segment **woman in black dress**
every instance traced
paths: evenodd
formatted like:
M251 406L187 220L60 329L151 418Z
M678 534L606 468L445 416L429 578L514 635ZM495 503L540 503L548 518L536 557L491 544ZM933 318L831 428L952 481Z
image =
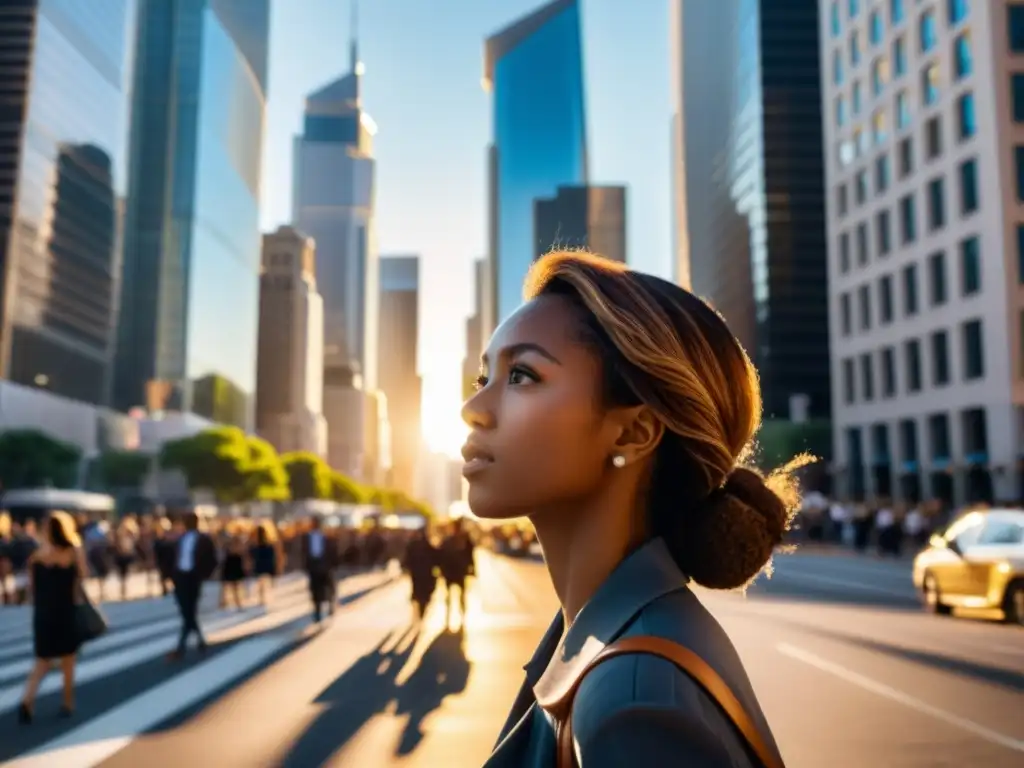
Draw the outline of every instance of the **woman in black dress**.
M223 595L222 602L226 607L228 595L232 597L236 608L240 610L243 608L243 586L247 575L246 548L244 539L235 531L229 531L225 545L225 554L222 566L221 576Z
M55 661L59 660L63 676L63 700L61 716L70 717L74 707L74 676L76 656L80 644L76 627L75 612L76 597L87 574L87 567L73 519L66 512L54 511L43 526L43 545L29 558L29 573L34 608L33 617L35 664L27 680L24 696L19 712L19 720L26 724L32 721L36 694L40 683Z

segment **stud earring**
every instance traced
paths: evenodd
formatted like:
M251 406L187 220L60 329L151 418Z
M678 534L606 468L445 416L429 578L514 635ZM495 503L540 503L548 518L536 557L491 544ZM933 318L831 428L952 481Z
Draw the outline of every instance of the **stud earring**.
M621 455L615 455L612 460L613 466L617 468L621 468L625 466L626 462L626 458Z

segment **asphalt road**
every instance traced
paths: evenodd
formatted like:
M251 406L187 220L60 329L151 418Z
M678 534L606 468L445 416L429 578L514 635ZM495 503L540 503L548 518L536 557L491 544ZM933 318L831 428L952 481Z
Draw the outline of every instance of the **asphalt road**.
M382 574L361 575L343 582L343 604L327 628L311 632L301 580L281 583L270 612L253 609L242 615L218 612L211 594L205 619L217 643L211 655L173 667L162 660L163 649L174 637L173 609L167 600L134 601L108 607L114 630L83 655L77 716L71 721L56 720L57 694L40 698L36 723L26 728L14 724L14 709L29 648L27 613L0 608L0 761L25 768L41 766L228 766L480 766L522 678L521 667L557 607L541 564L481 554L464 631L447 632L440 593L423 627L412 625L404 581L388 582ZM702 593L702 597L728 630L744 660L790 768L1020 766L1024 757L1024 631L988 621L925 616L909 584L909 563L800 553L778 557L774 577L755 586L747 595Z

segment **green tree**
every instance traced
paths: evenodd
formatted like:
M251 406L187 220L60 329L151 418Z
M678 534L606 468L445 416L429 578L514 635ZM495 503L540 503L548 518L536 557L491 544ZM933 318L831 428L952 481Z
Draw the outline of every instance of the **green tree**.
M331 492L330 497L336 502L342 504L359 504L364 503L367 495L366 490L360 486L357 482L343 473L334 470L331 474Z
M206 489L211 491L220 502L233 502L243 499L249 478L251 451L247 436L242 430L236 427L215 427L189 437L165 443L161 451L160 459L162 467L180 470L186 477L191 490Z
M95 470L99 480L105 488L111 489L122 488L138 488L143 482L150 469L153 457L147 454L136 451L122 451L110 450L101 454L97 459Z
M246 436L249 453L248 462L244 472L245 478L241 491L241 501L284 501L290 498L290 483L289 476L277 451L269 442L254 436Z
M325 461L319 456L310 452L294 452L284 454L281 458L288 480L291 498L295 500L322 499L330 499L332 495L332 471Z
M74 485L82 452L76 446L56 439L39 430L10 430L0 435L0 477L5 488L35 488L49 485L67 488Z

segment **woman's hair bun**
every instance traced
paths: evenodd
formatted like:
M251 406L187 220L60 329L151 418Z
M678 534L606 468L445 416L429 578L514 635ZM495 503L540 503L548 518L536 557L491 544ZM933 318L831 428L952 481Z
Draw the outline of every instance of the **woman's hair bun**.
M699 585L714 589L733 589L744 587L758 575L770 561L773 551L782 541L790 520L790 508L784 496L777 493L758 471L738 466L730 474L724 484L694 509L684 511L685 524L672 548L677 550L677 561L686 568L687 574Z

